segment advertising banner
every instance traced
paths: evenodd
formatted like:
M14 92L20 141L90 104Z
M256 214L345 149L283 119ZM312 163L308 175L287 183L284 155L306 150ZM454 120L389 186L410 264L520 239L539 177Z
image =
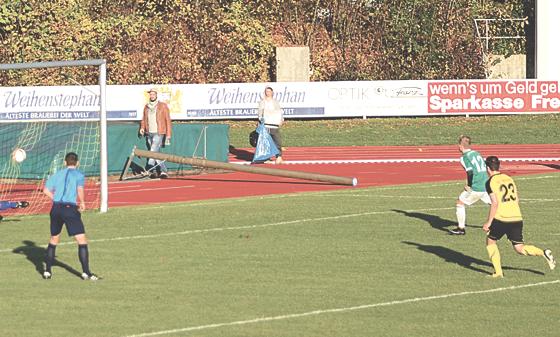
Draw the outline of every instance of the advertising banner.
M270 86L284 111L285 118L326 118L349 117L420 116L458 114L505 114L558 112L560 108L559 86L557 81L517 80L506 81L494 80L463 80L459 81L362 81L314 82L242 83L210 84L141 85L107 85L107 111L109 120L140 120L148 97L147 90L154 88L158 91L158 99L169 104L172 120L205 120L256 119L258 102L262 99L265 87ZM47 86L41 87L0 87L0 122L43 120L90 120L99 118L99 86Z

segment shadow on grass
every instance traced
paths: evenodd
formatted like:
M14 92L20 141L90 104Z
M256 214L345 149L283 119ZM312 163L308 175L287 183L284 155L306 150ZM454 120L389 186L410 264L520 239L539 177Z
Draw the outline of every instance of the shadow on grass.
M413 246L422 251L433 254L441 258L446 262L458 264L460 266L473 271L485 274L492 275L493 268L492 264L488 261L478 259L446 247L440 246L428 245L407 241L402 241L402 243ZM530 269L509 267L507 266L502 266L503 270L525 271L540 275L544 275L544 273L542 272ZM491 272L486 269L482 269L482 267L492 270Z
M42 247L37 246L34 241L25 240L21 242L25 244L12 250L13 254L20 254L25 255L28 261L32 263L35 267L36 272L42 276L44 269L44 262L46 254L46 249ZM81 273L75 269L68 265L62 262L55 258L54 262L53 267L60 267L64 269L68 272L76 276L81 278Z
M405 216L422 220L428 223L433 228L445 232L449 234L451 230L447 228L451 226L456 228L457 222L442 218L438 216L430 214L417 212L408 212L403 210L393 209L391 211L405 215ZM466 227L475 228L482 228L482 226L469 225Z

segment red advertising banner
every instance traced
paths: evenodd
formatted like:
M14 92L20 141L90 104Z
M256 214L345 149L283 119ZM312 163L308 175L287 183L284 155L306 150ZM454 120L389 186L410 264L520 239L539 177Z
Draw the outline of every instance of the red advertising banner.
M462 114L469 113L494 113L555 112L560 111L560 89L557 81L519 80L514 81L448 81L428 82L428 113L458 113Z

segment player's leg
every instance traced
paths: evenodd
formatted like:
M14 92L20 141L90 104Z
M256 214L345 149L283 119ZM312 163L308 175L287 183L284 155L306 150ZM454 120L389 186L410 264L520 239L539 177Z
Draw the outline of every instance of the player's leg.
M45 270L43 274L43 279L50 279L52 276L52 267L54 263L55 258L56 248L59 242L60 234L62 230L63 225L63 221L60 215L60 207L54 204L50 213L50 232L51 236L46 250L45 263Z
M49 243L46 250L45 265L45 270L43 273L43 278L46 279L50 279L52 276L52 266L53 266L56 255L56 248L58 244L59 240L59 235L54 235L56 236L51 236Z
M466 234L465 227L466 229L466 205L470 205L473 201L471 200L472 196L471 197L471 192L467 191L463 191L459 196L456 202L456 208L457 228L450 230L450 234L461 235Z
M492 274L492 277L503 277L503 273L501 265L501 256L497 245L497 241L507 233L507 224L494 219L490 227L490 231L487 236L486 245L488 255L494 268L494 274Z
M465 204L459 199L457 199L456 206L456 210L457 226L456 228L451 230L450 233L458 235L463 235L467 232L465 232L466 222L466 211Z
M66 208L65 215L65 221L69 235L74 237L78 245L78 257L82 267L82 279L87 280L89 279L94 280L100 279L91 272L89 264L89 254L88 243L87 238L85 234L85 228L81 218L81 215L77 208L77 207Z
M26 201L20 201L16 202L12 201L0 201L0 210L4 210L12 208L14 209L17 208L25 208L29 206L29 203ZM3 219L3 216L0 215L0 221L4 220Z
M25 208L29 206L29 203L26 201L0 201L0 210L12 209L19 208Z
M456 206L457 228L450 230L450 234L461 235L466 234L466 207L471 205L477 202L483 196L483 192L468 191L464 190L459 196L456 202Z
M491 277L503 277L503 273L501 265L501 256L496 241L489 238L487 238L487 245L486 247L489 257L494 268L494 272Z
M10 201L0 201L0 210L4 210L13 208L17 208L18 206L18 202Z
M522 232L523 222L521 222L512 224L509 232L508 233L508 238L512 243L513 248L518 254L526 256L539 256L544 257L548 264L550 269L553 270L556 263L550 249L544 250L540 248L533 245L525 245L523 241L523 237Z
M83 234L78 234L74 236L74 237L78 244L78 257L82 267L82 278L87 280L92 273L89 266L89 252L87 240L85 233L81 233Z

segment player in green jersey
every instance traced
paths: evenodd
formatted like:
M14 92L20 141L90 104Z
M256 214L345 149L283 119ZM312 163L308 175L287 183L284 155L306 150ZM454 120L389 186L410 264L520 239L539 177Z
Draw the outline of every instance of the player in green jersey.
M486 170L486 165L483 157L478 152L471 149L471 139L469 136L461 135L458 142L459 149L462 154L460 161L467 174L467 180L463 190L459 196L456 203L456 213L458 225L455 229L450 230L450 234L461 235L465 235L466 219L466 210L465 205L469 206L480 200L489 205L491 204L490 198L486 191L485 184L488 178Z

